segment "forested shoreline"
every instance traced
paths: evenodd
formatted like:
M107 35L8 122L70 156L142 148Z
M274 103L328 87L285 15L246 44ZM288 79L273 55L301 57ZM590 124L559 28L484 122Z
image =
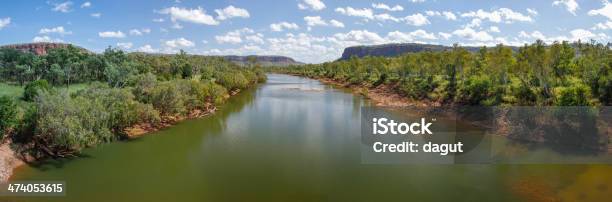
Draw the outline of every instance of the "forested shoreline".
M139 53L126 53L118 49L108 48L102 54L89 53L73 46L62 48L50 49L46 55L37 55L12 49L0 49L0 82L11 84L6 86L23 86L23 94L18 96L0 96L0 130L3 139L10 139L15 150L22 154L36 158L51 157L64 157L78 155L82 149L104 143L128 138L127 128L144 124L153 127L160 127L169 121L182 117L190 117L193 113L214 111L215 106L221 105L232 94L266 80L265 74L253 60L247 67L238 66L219 57L190 55L183 51L174 55L158 55ZM66 89L76 84L84 86L73 92Z
M612 51L608 45L593 42L587 43L556 42L548 45L539 40L532 44L526 44L515 52L509 47L501 45L491 48L483 47L477 52L471 52L457 45L450 51L411 53L392 58L376 57L352 58L345 60L300 66L276 67L268 69L274 72L295 74L315 78L327 78L337 82L374 88L381 85L385 85L396 93L416 101L430 101L444 105L511 106L612 106Z

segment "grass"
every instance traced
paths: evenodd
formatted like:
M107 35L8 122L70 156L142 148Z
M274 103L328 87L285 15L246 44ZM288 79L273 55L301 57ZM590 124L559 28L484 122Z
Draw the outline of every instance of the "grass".
M17 98L21 98L23 94L25 84L24 86L22 86L5 83L0 83L0 96L7 96ZM86 83L82 83L80 84L74 84L70 85L67 87L64 85L59 86L55 86L53 87L57 90L62 90L60 91L66 90L70 93L73 93L78 91L84 89L90 85Z

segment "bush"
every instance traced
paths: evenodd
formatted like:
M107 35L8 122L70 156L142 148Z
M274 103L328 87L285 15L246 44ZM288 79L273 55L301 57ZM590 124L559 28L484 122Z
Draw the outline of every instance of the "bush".
M23 95L23 99L26 101L33 101L40 91L47 91L51 90L51 88L49 84L46 80L37 80L29 83L25 86Z
M155 109L156 109L163 115L171 115L182 114L186 112L185 101L185 97L183 93L178 89L176 82L169 81L161 83L155 88L151 92L151 103Z
M72 98L66 93L57 94L45 93L41 93L36 100L37 114L35 134L33 140L38 151L44 151L45 154L53 156L65 156L80 152L83 148L110 141L114 138L109 128L109 124L110 114L101 102L89 100L83 97Z
M0 138L4 137L4 133L11 128L13 128L17 123L17 107L13 99L7 96L3 96L1 97L0 98Z
M135 124L147 122L148 123L155 123L159 121L159 113L153 109L151 105L144 104L136 101L134 95L127 89L110 88L106 85L102 84L97 84L87 89L77 92L76 97L82 97L91 101L102 104L109 114L108 127L116 134L122 135L124 129Z
M571 82L570 86L564 87L557 87L555 90L555 99L554 104L558 106L590 106L589 97L590 93L590 88L586 85L577 81L573 81L575 82Z
M491 80L488 76L484 75L475 75L477 76L472 76L466 79L459 88L458 101L464 103L471 105L477 105L481 104L484 100L488 98L492 89L492 85Z
M224 87L229 90L233 90L248 88L249 82L241 72L237 71L227 71L225 72L221 72L218 74L216 82Z

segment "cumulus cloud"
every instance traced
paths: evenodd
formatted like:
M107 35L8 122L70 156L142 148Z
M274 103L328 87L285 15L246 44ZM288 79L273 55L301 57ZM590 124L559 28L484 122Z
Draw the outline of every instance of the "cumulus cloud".
M456 30L452 32L453 35L472 41L482 41L480 42L487 41L491 41L494 39L490 34L485 31L476 31L473 29L469 27L464 27L466 28Z
M131 29L129 32L130 35L136 36L140 36L144 34L147 34L151 32L151 29L147 28L142 28L144 29Z
M102 14L100 13L91 13L90 16L96 18L100 18Z
M48 36L37 36L35 37L34 37L32 41L35 42L45 42L54 43L63 42L63 40L59 39L54 39Z
M124 42L126 43L117 43L117 47L118 47L122 49L126 49L124 50L131 49L133 47L133 43L129 42Z
M553 2L552 5L557 6L565 6L567 11L574 15L576 15L576 10L580 8L579 7L578 3L574 0L557 0Z
M66 31L63 26L57 26L59 27L49 28L44 28L40 29L39 34L53 34L53 33L61 35L68 35L73 33L70 31Z
M275 23L270 25L270 28L271 30L276 32L280 32L286 29L291 29L295 30L299 29L299 27L298 25L294 23L285 22L281 22L279 23Z
M500 29L496 26L491 26L489 29L489 31L499 33L500 31Z
M443 16L445 19L450 20L457 20L457 16L453 13L449 11L445 11L441 12L437 11L433 11L430 10L425 12L425 14L428 16Z
M373 11L370 9L369 8L357 9L350 7L344 7L346 8L338 7L340 8L336 8L335 11L341 14L349 16L366 18L367 19L373 19L374 17Z
M610 20L612 20L612 3L606 0L607 1L603 1L604 6L602 8L598 9L590 10L588 13L588 15L593 16L597 15L601 15L608 18Z
M452 34L443 32L438 32L438 35L442 38L446 40L447 40L452 37Z
M344 27L344 25L342 22L335 20L331 20L328 22L324 20L319 16L307 16L303 18L305 19L304 20L310 29L310 27L321 26L327 26L340 27Z
M462 13L460 17L477 18L483 20L487 20L491 22L498 23L503 22L507 23L520 22L534 22L530 15L525 15L519 12L516 12L511 9L507 8L500 8L490 12L480 9L477 11L471 11L466 13Z
M374 16L374 20L375 19L379 21L386 22L384 21L389 21L398 22L402 20L400 19L395 17L387 13L381 13L383 14L378 14Z
M609 40L609 36L603 33L599 33L597 34L587 30L583 29L574 29L569 32L569 36L546 36L538 31L534 31L530 33L523 31L519 32L519 37L529 39L539 39L547 43L552 43L555 41L575 41L582 40L580 41L597 40Z
M298 8L303 10L310 9L317 11L326 8L326 5L320 0L302 0L302 2L298 3Z
M428 24L430 24L430 22L427 17L421 14L422 13L418 13L416 14L410 15L403 18L407 24L415 26L422 26Z
M151 53L155 53L160 51L157 49L152 48L152 46L147 44L148 45L141 46L143 47L138 48L138 51L142 52Z
M533 16L537 16L538 14L538 12L534 9L528 8L526 9L529 14Z
M123 32L119 31L106 31L104 32L100 32L98 33L99 37L106 38L125 38L125 34Z
M592 28L596 30L598 29L603 30L607 30L612 29L612 21L608 21L604 23L598 23Z
M211 15L206 14L206 11L199 7L195 9L184 8L174 7L168 7L170 8L165 8L158 12L161 14L165 14L169 15L171 20L174 22L181 21L193 23L197 24L212 25L218 25L219 21L215 20Z
M1 18L0 21L0 30L1 30L5 27L9 25L11 22L11 18L9 17L5 18Z
M257 33L253 30L249 28L242 28L244 29L240 29L228 32L224 35L221 35L215 36L215 40L220 44L228 43L231 44L238 44L243 42L243 36L246 41L249 41L254 43L263 44L264 42L263 38L263 34Z
M429 40L433 40L437 39L437 38L434 33L430 33L424 30L420 29L412 32L406 33L398 31L389 32L387 36L388 40L392 42L403 43L410 42L414 42L417 40L422 39Z
M396 6L390 7L390 6L383 3L379 3L377 4L373 3L372 6L373 8L386 10L391 11L403 11L404 9L403 7L399 5L394 5Z
M67 1L67 2L60 3L58 4L54 4L52 10L53 11L65 13L67 13L71 11L71 7L73 3L71 1Z
M170 40L164 42L164 45L170 48L181 48L192 47L196 45L191 41L181 37L176 39Z
M84 2L83 5L82 3L80 7L83 8L88 8L92 6L91 2L87 1L88 2Z
M215 13L216 12L218 16L217 19L222 20L226 20L226 19L239 17L240 18L249 18L250 16L249 12L246 9L238 8L235 7L231 5L223 9L215 9Z

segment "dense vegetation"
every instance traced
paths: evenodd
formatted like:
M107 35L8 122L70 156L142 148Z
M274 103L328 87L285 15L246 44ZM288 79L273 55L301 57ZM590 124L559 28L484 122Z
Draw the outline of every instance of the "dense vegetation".
M273 68L272 71L297 74L318 78L330 78L340 82L371 87L386 85L399 93L416 100L426 100L442 103L464 105L484 105L557 106L583 106L612 105L612 52L609 46L593 42L581 43L556 42L547 46L541 41L521 47L515 52L509 47L501 45L491 48L482 47L478 52L471 52L457 45L450 51L410 53L394 58L376 57L354 58L320 64L279 68Z
M209 111L229 97L231 93L254 85L265 80L265 76L259 67L240 67L219 57L212 57L189 55L182 51L175 55L154 55L139 53L127 54L120 50L109 48L102 54L93 54L77 48L71 46L49 50L47 55L36 55L12 49L0 49L0 81L14 85L25 85L23 95L19 97L0 96L0 134L8 135L22 152L26 152L36 157L51 156L67 156L76 154L84 148L127 137L126 129L138 124L146 124L155 126L166 120L172 120L177 117L184 117L195 111ZM86 87L75 92L66 91L64 87L78 84L87 83Z

